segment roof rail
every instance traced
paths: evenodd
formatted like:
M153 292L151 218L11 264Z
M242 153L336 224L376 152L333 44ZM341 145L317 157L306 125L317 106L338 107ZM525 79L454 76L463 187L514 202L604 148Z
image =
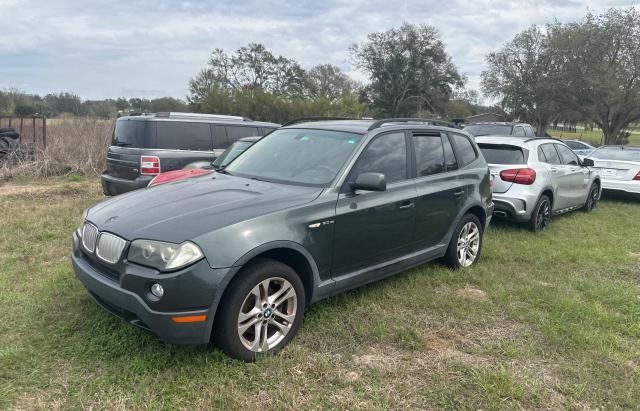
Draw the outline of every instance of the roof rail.
M225 115L213 114L200 113L178 112L157 112L155 117L166 118L188 118L211 119L236 120L237 121L253 121L249 118L240 116Z
M313 117L307 117L297 118L287 122L280 127L285 127L291 125L299 123L312 121L333 120L356 120L358 119L343 117L328 117L317 116Z
M444 120L431 119L415 118L389 118L385 119L379 120L373 123L367 130L370 131L389 123L408 123L412 122L445 127L455 128L459 128L454 124Z

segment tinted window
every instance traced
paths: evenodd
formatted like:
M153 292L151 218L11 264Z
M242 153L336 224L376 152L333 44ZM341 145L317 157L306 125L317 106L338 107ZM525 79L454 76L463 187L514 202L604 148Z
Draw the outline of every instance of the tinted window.
M375 172L385 174L387 184L402 180L407 178L406 146L404 133L392 133L390 134L384 134L375 138L362 153L359 158L356 165L352 170L349 177L348 181L354 181L359 174L367 172Z
M525 158L524 153L520 147L504 145L479 144L479 148L488 164L525 164Z
M214 132L214 142L213 147L216 149L223 149L227 148L230 144L227 137L227 127L220 125L213 126Z
M275 182L319 186L324 186L332 182L362 137L361 135L341 132L321 130L287 129L279 129L261 139L250 147L227 166L225 170L233 175L239 175L243 177Z
M260 134L257 127L249 127L231 126L227 126L227 130L228 142L230 144L234 142L243 137L260 136Z
M469 164L477 158L477 154L472 144L467 137L459 134L452 133L451 135L453 139L459 153L461 157L462 166Z
M544 158L539 160L545 162L546 162L550 164L561 164L561 161L559 156L553 144L545 144L540 146L540 148L544 154Z
M456 158L451 144L448 138L444 138L444 149L445 161L446 171L450 171L457 170L458 166Z
M612 160L629 161L640 161L640 148L628 147L603 147L595 150L590 156L590 157L598 159Z
M547 160L546 157L543 151L541 146L539 146L537 150L538 158L538 160L541 162L545 162L546 164Z
M564 145L556 144L556 147L564 164L573 165L579 165L579 160L577 156L574 152Z
M513 134L513 136L519 137L523 137L527 136L525 134L524 128L519 126L520 127L515 127Z
M463 130L475 136L499 135L506 136L511 135L512 127L511 125L489 124L477 124L473 125L465 126Z
M212 147L209 124L205 123L169 122L157 122L157 148L166 149L203 150L211 150Z
M526 125L528 126L524 126L525 130L525 133L527 137L535 137L535 134L532 128L533 127Z
M417 174L418 177L431 175L443 172L445 169L444 158L444 154L442 142L440 134L432 136L426 135L413 135L413 141L415 149Z
M155 135L156 123L149 121L125 120L118 120L115 125L112 137L112 145L137 148L153 148L155 145Z
M574 141L565 141L565 144L574 150L578 150L587 149L587 148L584 144Z

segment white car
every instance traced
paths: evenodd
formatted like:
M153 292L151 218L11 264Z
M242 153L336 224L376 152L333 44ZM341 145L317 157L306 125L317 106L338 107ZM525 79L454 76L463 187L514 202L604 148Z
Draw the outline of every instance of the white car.
M596 148L585 142L578 140L564 140L564 143L572 149L577 155L582 156L587 156Z
M640 147L624 146L603 146L598 148L586 157L594 160L594 167L598 170L601 177L602 185L602 190L612 191L640 195Z

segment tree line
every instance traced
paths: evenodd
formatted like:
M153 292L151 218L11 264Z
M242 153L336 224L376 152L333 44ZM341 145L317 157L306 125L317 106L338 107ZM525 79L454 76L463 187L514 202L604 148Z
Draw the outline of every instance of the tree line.
M202 112L241 115L256 119L283 123L293 118L307 116L378 117L434 117L446 119L463 119L482 112L497 113L505 120L517 120L533 123L539 135L545 135L547 128L560 122L567 124L595 124L602 130L607 144L625 143L629 135L625 130L630 124L640 121L640 11L634 7L626 9L610 9L601 14L588 13L579 21L572 23L553 22L542 26L534 25L517 34L500 48L486 56L487 68L481 73L481 87L485 97L497 102L491 106L484 105L478 91L467 88L467 79L454 64L436 28L425 24L403 24L399 27L369 34L363 42L351 46L349 54L352 65L367 76L364 84L354 80L337 66L325 63L306 69L294 59L274 53L261 44L248 44L231 53L218 48L213 51L206 66L190 80L186 101L169 97L150 100L131 98L85 101L70 93L49 94L43 97L11 91L0 91L0 113L59 115L63 113L109 117L132 111L145 112L192 110Z

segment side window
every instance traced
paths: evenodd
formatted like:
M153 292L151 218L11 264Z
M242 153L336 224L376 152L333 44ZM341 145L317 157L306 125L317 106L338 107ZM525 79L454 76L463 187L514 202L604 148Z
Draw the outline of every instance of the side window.
M472 162L477 158L477 153L475 149L472 144L467 137L456 133L451 133L452 138L460 156L460 166L463 167Z
M544 154L547 163L552 164L562 164L562 163L558 154L555 148L554 149L554 144L544 144L540 146L540 148Z
M263 132L259 135L261 135L263 136L275 130L275 128L272 128L262 127L261 131Z
M444 151L441 138L439 133L432 135L413 135L413 140L415 151L417 174L418 177L427 176L444 172L445 168L444 157Z
M525 128L524 129L526 137L535 137L535 135L531 126L527 125L523 127Z
M407 179L407 151L404 133L391 133L381 135L375 138L365 149L361 154L355 166L351 171L347 181L354 182L358 175L367 172L375 172L385 174L387 184Z
M555 144L557 150L561 158L563 163L567 165L579 165L579 160L576 154L572 150L565 146L560 144Z
M214 125L216 126L212 126L214 130L214 143L213 145L214 149L224 149L229 146L227 134L227 127L219 125Z
M548 162L546 157L542 149L542 146L539 146L537 150L538 160L538 161L543 162Z
M444 148L445 163L446 171L453 171L458 169L458 165L452 146L448 137L444 136L443 140L444 144L443 148Z
M227 125L227 129L228 143L229 145L234 142L241 138L246 137L257 136L261 135L259 132L257 127L228 126Z
M211 150L212 146L210 130L209 124L205 123L171 122L160 121L157 125L157 137L156 142L157 148L164 149L201 150Z
M523 137L527 136L525 134L524 128L520 126L516 126L518 127L515 127L513 132L513 136L518 137Z

